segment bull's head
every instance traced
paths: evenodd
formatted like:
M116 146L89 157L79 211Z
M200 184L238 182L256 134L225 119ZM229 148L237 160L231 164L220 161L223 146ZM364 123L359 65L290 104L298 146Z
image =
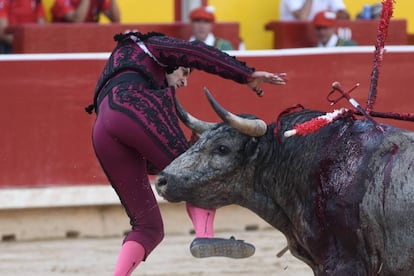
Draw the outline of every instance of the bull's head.
M243 205L245 195L251 194L248 190L254 187L245 187L249 180L254 178L255 170L255 157L259 150L258 143L259 137L264 135L268 129L265 122L250 115L238 116L227 111L216 102L210 93L206 90L207 97L216 112L225 123L207 123L199 120L184 111L177 102L177 109L180 119L191 129L201 134L200 139L189 149L176 159L159 174L156 181L156 188L159 194L166 199L173 202L186 201L198 206L206 208L216 208L231 204L238 204Z

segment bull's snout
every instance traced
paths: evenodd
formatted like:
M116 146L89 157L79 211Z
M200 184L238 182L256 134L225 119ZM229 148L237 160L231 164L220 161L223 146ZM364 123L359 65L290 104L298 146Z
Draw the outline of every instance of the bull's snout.
M178 202L182 200L181 194L177 193L177 189L175 185L173 184L174 182L173 178L168 174L161 172L157 177L154 184L157 192L159 195L165 199L170 202Z
M164 191L165 192L167 185L167 178L161 174L159 175L158 175L155 181L155 185L157 192L160 196L163 196Z

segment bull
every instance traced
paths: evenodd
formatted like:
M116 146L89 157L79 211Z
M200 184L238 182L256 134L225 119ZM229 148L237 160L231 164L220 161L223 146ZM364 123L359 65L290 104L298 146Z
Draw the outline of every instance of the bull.
M376 127L371 121L346 117L329 124L313 134L288 138L283 137L284 131L325 113L307 109L282 116L280 124L272 123L268 125L263 121L251 115L236 115L226 110L207 92L207 96L211 104L223 121L217 124L199 121L179 107L178 112L183 122L191 128L202 133L199 139L191 148L176 159L158 175L155 185L159 195L171 202L186 201L204 208L215 208L235 204L248 208L285 235L289 249L293 255L310 266L315 275L414 275L414 133L385 124Z

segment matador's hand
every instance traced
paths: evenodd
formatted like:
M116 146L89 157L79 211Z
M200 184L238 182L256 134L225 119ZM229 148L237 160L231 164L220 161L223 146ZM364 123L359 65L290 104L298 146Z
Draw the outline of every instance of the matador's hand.
M263 96L263 92L259 85L263 83L268 83L278 85L285 85L287 81L286 77L287 75L286 73L282 73L276 74L263 71L256 71L251 74L251 79L248 83L248 86L259 96Z

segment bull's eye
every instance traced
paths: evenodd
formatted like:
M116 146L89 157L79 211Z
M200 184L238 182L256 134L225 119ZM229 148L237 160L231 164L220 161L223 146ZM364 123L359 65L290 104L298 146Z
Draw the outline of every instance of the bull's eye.
M225 155L229 153L230 152L230 148L226 146L222 145L220 145L215 149L215 153L219 154L220 155Z

